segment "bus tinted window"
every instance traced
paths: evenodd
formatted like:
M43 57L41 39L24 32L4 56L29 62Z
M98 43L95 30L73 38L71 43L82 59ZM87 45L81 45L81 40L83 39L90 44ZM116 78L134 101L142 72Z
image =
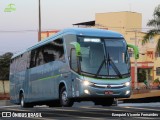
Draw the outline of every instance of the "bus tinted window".
M11 63L11 67L10 65L11 69L10 68L12 74L13 73L14 73L23 71L27 69L28 67L29 51L27 54L27 52L13 59Z
M71 48L74 48L74 46L70 44L73 42L76 42L77 40L77 39L76 35L65 35L64 37L66 46L67 56L69 57L70 56L70 52Z
M54 61L59 61L64 60L64 51L63 42L62 38L58 38L60 39L57 39L48 44L45 45L38 48L34 50L32 50L31 55L30 67L32 68L33 67L45 64L46 63L48 63Z

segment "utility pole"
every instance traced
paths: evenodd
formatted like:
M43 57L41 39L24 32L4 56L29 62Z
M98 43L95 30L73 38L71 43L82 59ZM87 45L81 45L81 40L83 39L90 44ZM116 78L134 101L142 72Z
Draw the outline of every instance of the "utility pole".
M134 86L135 90L138 86L137 85L138 80L137 82L137 60L136 58L134 63L135 65L135 75ZM135 46L137 46L137 30L135 30Z
M38 37L38 41L41 41L41 1L39 0L39 24Z

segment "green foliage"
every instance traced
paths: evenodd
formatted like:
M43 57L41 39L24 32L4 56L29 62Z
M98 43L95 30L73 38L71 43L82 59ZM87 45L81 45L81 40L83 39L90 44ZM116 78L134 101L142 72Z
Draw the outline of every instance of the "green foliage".
M13 54L14 53L8 52L6 53L1 56L0 57L0 80L9 80L9 72L10 64L10 60Z
M153 27L153 29L149 30L147 34L145 35L142 41L142 45L146 44L146 43L150 41L148 40L156 35L160 34L160 3L155 9L153 15L153 19L149 20L147 24L147 26ZM160 52L160 37L158 40L156 51L157 49L157 52Z
M144 70L142 70L141 74L139 71L138 73L138 77L137 75L138 79L138 82L144 82L146 79L146 71Z
M159 78L157 78L152 82L155 83L160 83L160 82Z

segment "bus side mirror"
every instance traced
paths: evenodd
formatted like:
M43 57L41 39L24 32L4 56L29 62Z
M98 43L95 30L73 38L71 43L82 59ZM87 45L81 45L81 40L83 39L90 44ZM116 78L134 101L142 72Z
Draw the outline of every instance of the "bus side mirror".
M76 53L77 58L78 57L81 56L81 51L80 44L77 42L72 42L69 44L74 45Z
M133 49L134 51L134 53L135 59L139 59L139 51L137 46L129 44L127 44L127 47L129 47Z
M72 69L77 72L78 72L78 59L76 58L78 58L76 54L76 51L73 47L70 52L70 65L71 69Z

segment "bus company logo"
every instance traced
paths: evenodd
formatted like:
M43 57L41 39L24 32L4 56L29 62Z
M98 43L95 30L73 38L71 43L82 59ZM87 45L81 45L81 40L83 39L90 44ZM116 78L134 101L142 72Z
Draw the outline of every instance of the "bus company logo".
M16 9L15 4L9 4L4 10L4 12L11 12L16 11Z
M107 88L111 88L111 85L107 85L106 89Z
M11 112L2 112L2 117L11 117Z

